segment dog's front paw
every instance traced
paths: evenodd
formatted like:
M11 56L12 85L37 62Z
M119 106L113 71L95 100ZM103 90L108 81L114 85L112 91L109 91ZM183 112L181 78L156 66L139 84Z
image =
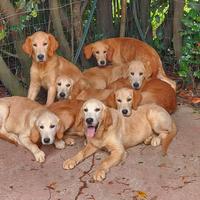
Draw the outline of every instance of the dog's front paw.
M64 149L65 147L65 142L62 140L58 140L60 141L55 141L55 143L54 143L56 148L59 149Z
M153 137L151 141L151 145L155 147L160 145L161 143L161 139L158 137Z
M44 152L40 150L41 151L38 151L34 154L36 161L41 163L45 161L45 153Z
M93 176L93 178L95 181L99 181L99 182L104 180L106 177L106 171L102 169L98 169L100 170L96 170Z
M75 140L72 138L66 138L65 141L66 145L71 146L73 146L75 144Z
M72 159L69 159L63 162L63 168L68 170L69 169L73 169L77 164L77 162L76 161Z
M151 144L151 141L153 137L153 135L150 136L144 140L144 144L147 145Z

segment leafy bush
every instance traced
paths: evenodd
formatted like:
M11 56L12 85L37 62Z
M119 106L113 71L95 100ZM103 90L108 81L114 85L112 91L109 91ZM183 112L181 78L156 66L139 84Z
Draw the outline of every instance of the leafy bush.
M200 27L200 7L196 0L190 0L186 5L183 19L182 20L183 26L182 37L183 35L183 40L182 55L179 61L180 67L178 73L181 77L184 77L187 82L191 80L194 85L195 80L200 79Z

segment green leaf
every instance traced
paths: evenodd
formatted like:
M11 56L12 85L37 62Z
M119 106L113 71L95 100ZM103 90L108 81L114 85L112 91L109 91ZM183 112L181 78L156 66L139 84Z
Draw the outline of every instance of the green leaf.
M4 29L3 29L1 30L0 31L0 40L2 40L6 37L6 33Z
M195 71L193 74L195 78L196 76L199 80L200 78L200 70L199 71Z
M184 77L186 78L187 76L187 72L185 71L180 71L178 72L179 76Z
M33 11L29 14L33 17L37 17L37 11L36 10L31 10Z

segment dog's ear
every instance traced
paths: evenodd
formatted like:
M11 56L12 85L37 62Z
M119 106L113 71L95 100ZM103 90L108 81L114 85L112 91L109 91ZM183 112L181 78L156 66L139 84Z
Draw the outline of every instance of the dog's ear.
M29 55L31 58L32 54L32 50L33 52L32 47L32 40L30 35L29 38L28 36L22 46L23 51Z
M84 128L83 124L84 118L83 113L83 109L81 108L77 116L76 117L75 122L75 126L76 130L82 132L83 130L83 126Z
M35 144L39 142L40 138L40 134L38 129L35 124L34 125L31 130L30 136L30 140L33 141L31 142Z
M107 54L107 60L111 62L112 62L113 55L114 51L114 48L110 46L109 46Z
M50 57L53 56L54 53L58 47L59 46L57 41L53 35L52 34L48 34L49 40L48 54Z
M107 130L109 126L110 127L111 126L113 122L111 113L108 107L106 107L104 111L104 113L102 121L103 127L104 125L104 130Z
M152 76L152 70L150 64L150 62L146 62L148 63L145 63L145 71L144 75L146 80Z
M107 97L108 98L104 101L107 106L110 107L117 109L117 106L115 96L115 92L113 92Z
M137 108L139 105L142 99L142 96L140 91L134 91L133 89L133 95L132 106L134 110L137 110Z
M92 47L93 49L92 44L90 44L86 45L83 49L83 52L85 57L87 60L91 58L92 56Z
M59 140L63 138L65 129L63 123L62 124L61 120L59 120L57 129L56 138Z

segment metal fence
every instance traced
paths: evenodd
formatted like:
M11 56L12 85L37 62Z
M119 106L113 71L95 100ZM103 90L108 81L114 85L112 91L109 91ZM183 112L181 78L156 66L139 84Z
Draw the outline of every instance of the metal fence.
M38 3L36 9L34 6L30 9L23 11L19 11L13 15L6 15L0 12L0 54L5 62L15 76L16 75L20 79L22 79L22 74L23 70L16 51L16 46L19 41L23 42L27 36L32 34L37 31L41 31L50 32L56 36L56 32L53 27L52 20L50 12L51 10L55 9L59 10L60 15L63 19L62 23L63 27L63 31L67 41L69 42L70 47L72 50L72 55L71 60L76 59L78 59L79 54L76 53L78 49L80 54L80 49L78 46L80 42L76 41L73 35L73 31L74 23L76 23L73 18L72 6L77 3L84 4L81 6L87 6L88 1L84 0L78 1L67 0L63 0L59 1L59 5L56 7L49 7L49 1L42 0ZM19 18L19 22L20 22L18 26L13 26L8 23L10 18ZM18 32L18 38L14 40L12 34L13 30ZM0 87L3 87L0 81Z

